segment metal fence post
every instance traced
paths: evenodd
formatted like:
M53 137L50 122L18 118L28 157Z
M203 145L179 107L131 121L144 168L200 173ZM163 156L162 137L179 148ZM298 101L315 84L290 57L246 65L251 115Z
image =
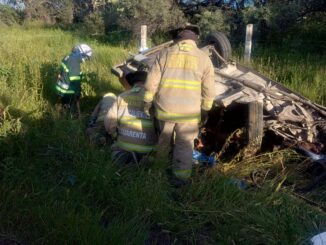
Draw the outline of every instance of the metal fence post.
M140 47L139 51L141 52L146 50L148 49L147 44L147 25L141 25L141 40Z

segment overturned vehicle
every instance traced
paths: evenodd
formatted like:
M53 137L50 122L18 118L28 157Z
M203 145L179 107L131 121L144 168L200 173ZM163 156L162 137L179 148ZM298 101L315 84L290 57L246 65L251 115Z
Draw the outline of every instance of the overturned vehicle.
M227 159L242 151L244 157L251 156L264 151L270 151L286 147L291 147L307 155L314 160L325 166L326 140L326 108L310 101L306 98L250 68L230 61L232 49L228 39L222 32L214 32L207 36L201 49L210 56L215 68L215 86L216 94L214 105L209 114L209 120L201 129L198 137L195 141L196 150L210 156L214 155L214 159ZM124 86L123 78L130 72L138 70L147 70L153 63L156 55L163 49L173 44L173 40L142 52L129 58L123 63L113 67L112 72L121 79Z

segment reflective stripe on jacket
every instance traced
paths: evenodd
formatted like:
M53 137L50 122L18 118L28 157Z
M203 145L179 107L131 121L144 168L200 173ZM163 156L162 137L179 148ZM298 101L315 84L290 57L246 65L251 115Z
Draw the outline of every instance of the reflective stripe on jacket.
M196 43L191 40L184 40L164 50L157 56L155 61L149 72L145 86L146 91L144 97L144 102L154 102L156 110L156 117L160 120L174 122L199 122L201 109L210 110L215 96L214 75L214 70L213 65L210 59L204 52L197 48Z
M144 87L135 86L130 90L119 95L117 99L107 114L104 121L106 130L112 135L118 132L117 143L119 147L127 151L132 151L140 153L148 153L154 151L156 146L157 138L155 131L153 120L143 112L143 108L144 104L143 100L144 94Z
M79 55L75 53L71 53L71 54L65 57L62 61L60 67L60 79L58 79L56 86L56 91L61 95L70 94L80 94L81 87L80 84L81 78L81 74L80 67L81 59L80 55Z

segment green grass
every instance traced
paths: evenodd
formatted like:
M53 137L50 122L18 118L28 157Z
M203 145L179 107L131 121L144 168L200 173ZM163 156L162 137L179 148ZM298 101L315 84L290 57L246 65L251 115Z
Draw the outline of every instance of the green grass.
M278 53L274 50L270 50L259 53L259 57L255 58L253 66L255 68L274 80L282 83L291 89L300 93L311 100L320 104L326 105L326 86L325 82L326 72L325 66L326 62L326 57L317 55L312 56L300 54L299 52L287 53L282 52Z
M89 145L84 135L84 120L103 93L110 91L118 92L122 90L117 80L110 72L111 66L124 60L128 55L128 50L124 47L105 45L92 40L84 40L72 33L51 29L14 27L0 29L0 105L5 111L5 118L0 129L0 240L10 239L26 244L145 244L154 244L164 241L168 244L233 244L283 244L306 243L311 236L326 229L326 215L318 209L310 206L291 194L291 189L280 185L285 177L290 175L290 167L281 168L289 163L282 158L283 153L267 156L247 162L222 165L217 169L206 171L196 170L193 185L179 189L175 189L169 185L164 166L146 166L130 168L123 168L111 165L109 148L100 149ZM88 42L95 51L94 59L85 65L84 70L88 72L82 102L83 120L71 120L61 115L54 105L56 97L53 89L61 58L68 53L73 45L80 42ZM274 176L265 181L261 188L239 189L234 185L228 176L244 177L259 163L264 163L264 169L274 168ZM276 61L274 66L258 68L264 71L275 69L271 75L279 73ZM300 162L305 161L292 154L288 157ZM310 72L319 76L320 84L324 73ZM317 101L322 102L313 95L306 94ZM325 190L319 189L321 196L325 196ZM288 61L288 70L293 65Z
M266 76L274 80L283 84L289 88L300 93L307 98L315 102L325 106L326 104L326 82L325 84L326 71L325 67L326 59L324 52L310 54L310 53L304 50L306 46L300 46L295 49L291 48L291 46L275 47L268 47L262 48L254 44L252 52L253 52L251 66ZM244 53L242 48L237 48L235 51L236 60L243 62L242 54Z

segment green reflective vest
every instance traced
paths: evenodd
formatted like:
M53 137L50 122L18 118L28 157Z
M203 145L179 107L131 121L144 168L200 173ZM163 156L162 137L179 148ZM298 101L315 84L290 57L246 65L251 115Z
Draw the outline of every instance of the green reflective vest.
M60 67L60 78L57 82L55 87L58 94L63 96L66 95L80 95L81 91L81 72L80 65L82 61L80 55L75 53L71 53L71 54L65 57L62 61Z

